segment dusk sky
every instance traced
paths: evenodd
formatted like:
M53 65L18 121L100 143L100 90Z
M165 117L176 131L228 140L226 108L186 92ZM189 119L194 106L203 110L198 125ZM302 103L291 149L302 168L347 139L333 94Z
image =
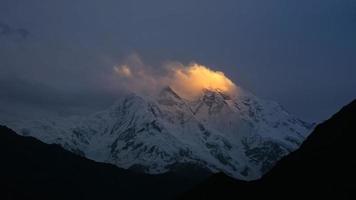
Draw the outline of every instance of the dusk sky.
M173 61L188 64L193 61L223 72L238 85L251 91L259 97L276 101L292 113L307 121L320 121L325 119L356 97L356 0L350 0L202 0L129 0L125 1L115 0L97 1L91 0L46 0L0 0L0 112L18 111L22 108L40 108L53 111L74 110L93 110L108 107L121 94L110 81L114 66L122 63L134 54L146 64L159 69L162 63Z

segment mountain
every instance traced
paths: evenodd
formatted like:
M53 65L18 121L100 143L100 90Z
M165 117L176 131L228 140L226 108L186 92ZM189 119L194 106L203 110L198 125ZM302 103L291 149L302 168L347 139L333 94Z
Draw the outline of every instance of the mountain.
M0 126L0 156L1 160L0 171L0 199L6 200L27 199L87 199L172 199L194 185L203 180L207 176L199 169L183 168L178 172L173 172L160 175L150 175L137 173L127 170L121 169L111 164L99 163L74 154L64 149L58 145L53 145L46 144L34 138L21 136L4 126Z
M270 169L281 158L297 149L311 131L313 125L304 122L289 114L278 103L262 100L240 88L236 96L227 94L219 90L203 89L198 99L192 100L184 99L170 87L165 87L159 94L148 96L133 94L123 96L112 106L106 110L88 116L61 118L50 118L39 120L0 120L0 123L5 124L25 136L32 136L50 144L59 144L66 149L93 160L113 164L126 169L152 174L158 174L171 171L182 165L193 165L214 172L223 172L235 178L246 180L251 180L259 178Z
M181 197L181 199L216 199L225 196L232 198L265 199L356 199L356 156L355 144L356 122L356 100L343 108L328 120L317 126L313 132L301 146L301 148L287 156L277 163L275 167L260 180L248 182L240 181L235 180L221 173L213 175L210 178Z

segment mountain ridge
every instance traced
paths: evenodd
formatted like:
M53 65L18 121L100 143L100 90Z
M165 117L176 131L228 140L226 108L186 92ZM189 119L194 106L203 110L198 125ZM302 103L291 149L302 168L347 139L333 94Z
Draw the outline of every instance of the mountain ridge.
M21 136L5 126L0 126L0 155L1 159L0 172L0 199L8 200L19 199L130 199L140 199L144 198L165 199L173 199L179 194L206 178L210 174L202 169L197 169L189 167L182 167L178 170L163 174L157 175L153 175L138 173L129 170L121 169L112 164L96 162L75 154L64 149L59 145L55 144L46 144L32 137Z
M193 164L204 166L213 172L221 171L239 179L250 180L258 178L272 167L277 160L298 148L310 130L302 121L290 115L277 104L262 100L241 89L238 97L234 97L221 91L205 89L197 100L192 101L182 98L170 87L166 87L156 96L149 97L136 94L132 94L122 97L112 106L108 109L86 117L59 119L50 119L34 121L13 122L5 123L23 135L31 135L48 143L56 143L71 151L94 160L111 163L127 169L132 168L153 174L162 173L172 170L172 166L183 164Z
M355 169L356 165L354 144L356 128L356 100L354 100L329 119L318 125L298 150L281 159L272 170L265 174L262 179L249 182L240 181L231 178L222 173L212 175L212 176L181 197L181 199L215 199L222 196L256 199L266 198L271 199L356 199L356 185L354 181L356 177Z

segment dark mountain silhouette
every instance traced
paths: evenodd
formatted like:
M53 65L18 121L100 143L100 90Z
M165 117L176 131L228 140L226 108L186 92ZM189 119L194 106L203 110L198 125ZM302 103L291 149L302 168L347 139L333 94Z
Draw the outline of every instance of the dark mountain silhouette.
M355 143L356 127L356 100L343 108L336 114L328 120L317 126L308 139L302 144L301 148L283 159L268 173L261 180L250 182L237 181L223 174L216 174L210 177L209 179L181 197L181 199L219 199L226 197L237 199L332 199L356 199L356 147Z
M20 136L6 127L0 125L0 199L4 200L9 199L140 199L144 198L149 199L170 199L201 181L207 174L199 169L193 169L190 167L181 166L180 169L172 173L154 176L137 173L119 168L113 165L95 162L79 156L65 150L58 145L49 145L31 137L26 137Z
M355 142L356 126L356 100L329 119L317 126L314 131L302 145L300 149L281 160L275 167L260 180L250 182L238 181L221 173L213 175L197 186L195 185L205 179L207 174L199 169L193 169L189 166L182 166L180 170L172 173L160 175L146 175L118 168L113 165L95 162L79 156L65 150L58 145L48 145L34 138L20 136L4 126L0 126L0 199L172 199L179 195L179 199L221 199L225 198L248 199L356 199L356 172ZM189 192L185 191L194 186Z

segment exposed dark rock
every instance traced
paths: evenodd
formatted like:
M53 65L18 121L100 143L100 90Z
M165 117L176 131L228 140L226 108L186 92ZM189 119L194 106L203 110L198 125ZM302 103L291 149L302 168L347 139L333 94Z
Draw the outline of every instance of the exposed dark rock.
M256 181L248 182L235 180L222 173L216 174L189 192L179 198L184 199L222 199L226 198L235 199L356 199L356 150L355 146L356 132L356 99L328 120L317 126L313 132L302 145L300 149L292 153L278 162L276 166L261 179ZM255 150L251 150L252 158L261 159L265 157L259 153L255 154ZM282 151L276 147L275 152L269 152L278 154Z

